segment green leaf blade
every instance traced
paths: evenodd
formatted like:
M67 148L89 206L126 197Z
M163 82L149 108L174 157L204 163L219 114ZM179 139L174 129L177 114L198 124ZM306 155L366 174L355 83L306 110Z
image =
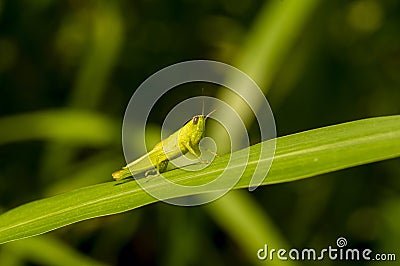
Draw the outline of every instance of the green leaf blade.
M263 185L288 182L350 167L400 156L400 115L367 119L317 129L278 138L276 143L277 147L273 163L267 178L263 181ZM0 243L3 243L40 234L83 220L122 212L137 208L158 201L140 188L136 181L122 183L110 182L82 188L77 190L33 202L20 206L5 213L0 216ZM214 180L223 170L230 156L226 155L216 159L208 168L202 171L189 173L182 170L175 170L165 173L164 176L174 182L193 186ZM244 174L234 188L243 188L247 187L258 162L260 143L251 147L249 161ZM167 188L160 185L156 177L148 181L156 188L162 190ZM196 194L195 188L192 194ZM186 195L174 195L178 197Z
M394 158L400 155L400 116L387 116L389 117L372 118L316 129L284 137L278 138L276 154L275 155L273 165L267 179L267 184L283 182L282 175L286 176L285 180L287 182L347 168L378 161L386 159Z

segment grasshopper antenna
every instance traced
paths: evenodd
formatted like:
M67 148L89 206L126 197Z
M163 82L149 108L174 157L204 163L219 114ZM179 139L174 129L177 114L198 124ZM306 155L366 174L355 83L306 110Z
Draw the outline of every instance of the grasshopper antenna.
M204 89L203 87L202 90L202 98L203 96L202 103L202 116L204 117L205 102ZM206 120L209 116L210 118L210 115L216 111L216 109L212 111L205 116L205 118Z
M209 116L210 118L210 115L216 111L217 111L215 108L214 110L207 114L208 115L204 118L207 119Z
M204 108L205 104L204 95L204 88L202 88L202 116L204 116Z

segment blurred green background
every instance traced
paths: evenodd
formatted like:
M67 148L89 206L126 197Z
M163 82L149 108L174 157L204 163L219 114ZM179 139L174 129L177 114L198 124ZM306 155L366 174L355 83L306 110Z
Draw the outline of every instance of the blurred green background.
M319 1L314 0L238 1L219 0L135 1L50 1L0 1L0 212L34 200L96 183L111 181L111 173L124 164L120 135L124 111L133 92L147 77L166 66L186 60L209 59L232 64L250 75L265 92L275 115L278 136L357 119L400 113L400 2L393 0ZM394 253L400 249L400 160L393 159L291 183L260 187L255 192L235 191L218 202L201 207L184 208L157 203L122 214L93 219L59 229L45 235L0 246L0 265L71 265L77 261L84 265L258 265L255 248L262 248L263 243L281 245L271 247L323 248L334 244L338 237L345 236L351 247L370 248L375 252ZM187 98L200 95L203 83L165 94L150 122L157 128L172 106ZM206 95L218 95L218 90L205 87ZM280 261L267 261L273 266ZM362 266L366 262L351 262Z

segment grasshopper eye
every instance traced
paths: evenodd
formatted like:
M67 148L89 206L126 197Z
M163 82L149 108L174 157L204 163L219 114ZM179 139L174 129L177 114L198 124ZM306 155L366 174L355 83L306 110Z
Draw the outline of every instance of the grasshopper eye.
M199 117L197 116L195 116L192 121L195 126L198 122Z

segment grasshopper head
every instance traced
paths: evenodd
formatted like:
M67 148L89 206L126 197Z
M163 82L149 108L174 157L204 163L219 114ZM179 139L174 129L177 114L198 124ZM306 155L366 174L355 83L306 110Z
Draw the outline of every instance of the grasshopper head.
M186 123L184 127L180 130L179 139L182 141L186 142L190 142L191 145L197 146L202 138L204 137L205 133L205 126L207 118L215 111L213 111L206 116L202 115L197 115L193 117L190 121Z
M190 139L191 143L197 145L204 136L205 130L206 117L202 115L196 115L198 116L194 116L188 123L190 130L189 129Z

